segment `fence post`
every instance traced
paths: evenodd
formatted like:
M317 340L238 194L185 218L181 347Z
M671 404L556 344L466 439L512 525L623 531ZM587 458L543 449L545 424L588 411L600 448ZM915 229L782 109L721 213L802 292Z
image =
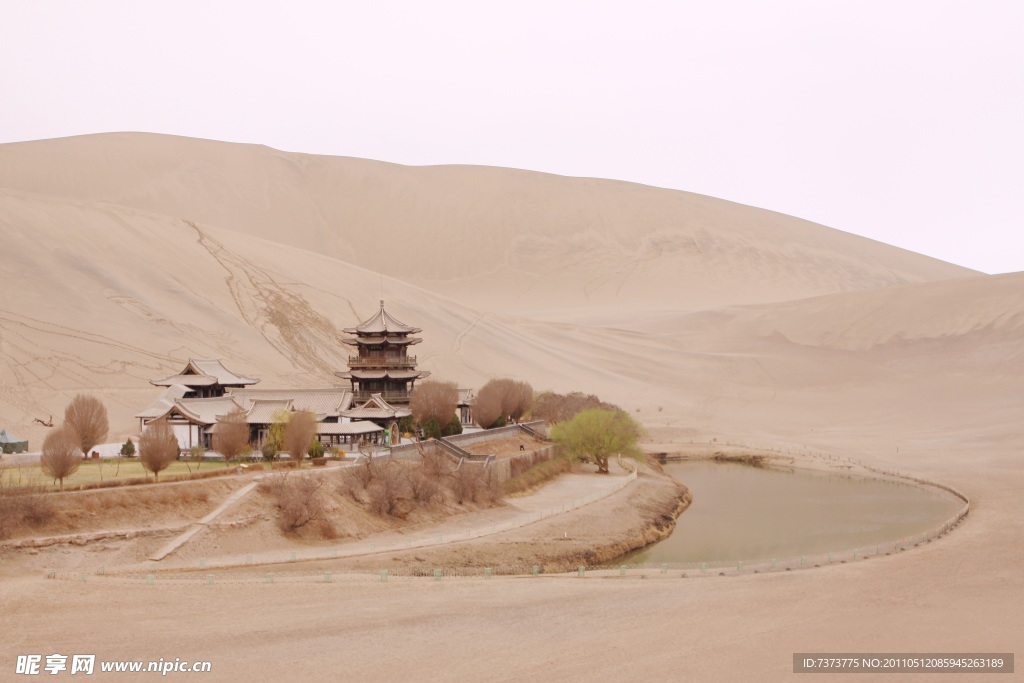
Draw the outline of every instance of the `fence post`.
M324 577L324 583L331 583L332 581L332 573L330 572L325 572Z
M435 569L434 572L434 580L436 581L440 581L442 577L442 570L440 569Z
M492 568L490 567L486 567L484 571L484 577L487 578L491 578L492 574Z
M388 570L384 569L386 570L381 570L379 576L381 582L387 582L388 580L389 574Z
M577 572L578 570L578 577L580 578L584 578L585 576L585 566L579 566Z

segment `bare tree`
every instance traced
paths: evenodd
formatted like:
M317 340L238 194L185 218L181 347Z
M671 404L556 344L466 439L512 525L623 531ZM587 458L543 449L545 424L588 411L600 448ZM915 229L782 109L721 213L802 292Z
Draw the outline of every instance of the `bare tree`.
M84 457L88 457L90 451L107 437L109 429L109 423L106 408L97 398L89 395L80 394L75 396L65 410L64 425L72 430L77 436L77 443Z
M599 409L613 411L622 411L618 406L603 401L595 395L576 392L565 394L560 394L548 391L540 394L537 398L533 406L532 414L535 419L545 420L548 424L552 425L573 419L577 414L589 409Z
M82 460L79 454L79 439L77 434L66 425L62 426L48 434L43 443L40 465L44 473L60 482L60 490L63 490L63 480L78 470Z
M506 418L517 421L530 410L533 403L533 389L528 383L507 378L495 378L487 382L478 393L474 408L474 412L478 425L485 428L489 428L502 419Z
M224 456L227 465L241 454L249 444L250 429L246 419L246 413L239 408L226 415L218 418L214 431L213 444L214 450Z
M164 418L148 424L139 440L139 458L143 467L154 474L156 481L158 481L159 473L168 467L178 456L180 452L180 446L172 428Z
M453 382L434 380L428 380L415 386L410 398L410 408L416 421L423 426L427 425L432 419L440 432L455 416L459 398L457 385Z
M523 381L513 381L507 387L503 404L506 414L517 422L529 411L533 404L534 398L534 394L532 386L528 383Z
M321 491L325 480L321 477L305 477L298 475L294 477L284 477L268 479L261 485L261 489L271 493L276 499L280 514L278 522L281 529L288 532L293 532L310 523L324 519L327 512L327 506Z
M316 417L313 413L306 411L299 411L291 414L286 424L283 436L284 447L290 454L293 461L300 464L316 434L316 428L317 422Z
M503 401L501 385L496 383L492 380L485 384L477 394L473 410L474 418L479 426L486 429L491 427L503 417Z

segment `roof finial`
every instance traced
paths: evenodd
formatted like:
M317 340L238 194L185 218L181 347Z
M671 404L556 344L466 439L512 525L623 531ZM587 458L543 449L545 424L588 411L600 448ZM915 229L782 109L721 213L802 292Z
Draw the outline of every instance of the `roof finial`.
M384 301L382 298L380 301L381 309L385 308L384 307Z

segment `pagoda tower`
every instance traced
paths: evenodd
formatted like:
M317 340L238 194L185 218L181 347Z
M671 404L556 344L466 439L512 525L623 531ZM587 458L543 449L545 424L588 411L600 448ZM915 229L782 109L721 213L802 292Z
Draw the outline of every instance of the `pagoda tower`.
M355 401L366 401L377 395L389 404L408 404L415 380L426 377L431 373L416 370L417 357L408 354L408 347L422 342L421 338L410 336L423 330L399 321L387 312L381 299L379 311L375 315L353 328L344 328L344 332L355 337L343 340L346 344L356 347L357 355L349 357L349 372L335 372L338 377L350 380Z

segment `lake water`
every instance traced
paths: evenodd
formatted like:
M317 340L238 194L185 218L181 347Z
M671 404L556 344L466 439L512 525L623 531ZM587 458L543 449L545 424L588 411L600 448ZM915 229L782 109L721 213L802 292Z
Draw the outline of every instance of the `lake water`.
M792 471L705 460L668 463L664 470L691 490L694 499L669 538L622 558L615 563L672 563L778 559L870 548L936 529L954 515L963 503L952 497L913 485L889 481L802 470Z

